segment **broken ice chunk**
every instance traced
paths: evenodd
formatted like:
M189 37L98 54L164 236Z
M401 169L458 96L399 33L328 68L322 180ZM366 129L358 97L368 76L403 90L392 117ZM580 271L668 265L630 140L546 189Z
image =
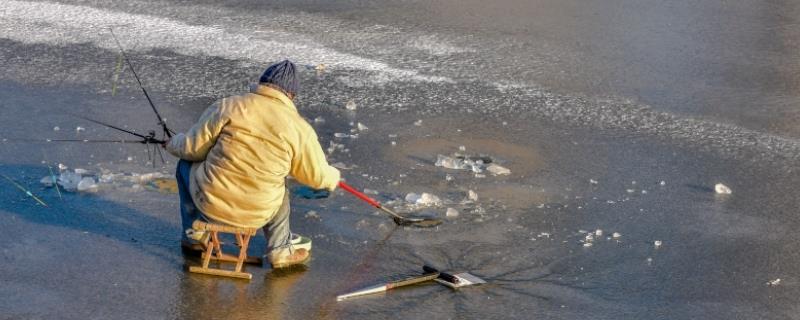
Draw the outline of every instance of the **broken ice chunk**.
M422 125L422 121L421 119L414 122L415 127L416 126L420 126Z
M731 194L732 192L732 190L727 186L721 183L717 183L715 186L715 190L717 194Z
M327 150L329 154L332 154L334 151L339 150L346 153L347 151L344 144L339 144L332 141L330 141Z
M440 198L432 194L427 193L423 193L417 201L417 204L422 205L439 205L441 202Z
M585 242L587 243L583 243L583 246L588 248L589 247L593 246L593 243L589 242Z
M369 128L365 125L359 122L358 121L357 126L358 130L361 131L368 130Z
M463 152L466 151L466 147L462 145L463 146L459 146L459 150Z
M457 217L459 216L459 212L456 209L452 208L448 208L446 212L446 217L453 218Z
M346 103L345 107L347 110L354 111L357 109L356 102L355 104L354 100L350 100Z
M57 182L64 190L71 191L75 191L79 182L81 181L82 177L78 174L71 172L64 172L58 177Z
M595 235L599 237L603 235L603 230L599 229L598 228L595 232Z
M46 176L41 179L40 182L42 184L46 187L53 187L56 181L55 181L53 176Z
M88 192L95 191L98 187L94 179L90 177L85 177L81 179L77 185L77 190L83 192Z
M313 210L309 210L305 215L305 218L308 219L321 220L321 218L317 212Z
M483 169L482 169L480 164L470 164L471 171L477 174L483 172Z
M656 248L660 248L662 245L662 241L658 240L656 240L655 242L654 240L654 245Z
M68 169L68 167L67 166L60 163L58 165L58 169L61 171Z
M478 195L475 191L471 190L468 190L467 197L470 201L477 202L479 198L478 199Z
M597 180L591 179L589 180L590 184L595 184L595 185L599 183Z
M781 280L780 278L767 282L768 287L769 286L776 286L780 284Z
M406 202L413 204L429 206L427 205L437 205L441 203L441 200L437 196L427 193L418 194L414 193L409 193L405 198Z
M78 132L85 131L85 128L84 128L80 126L78 126L77 128L76 126L76 131Z
M53 128L53 131L60 131L60 127L56 126Z
M621 237L621 234L617 232L615 232L612 234L612 238L617 239Z
M496 164L492 163L487 168L487 170L495 175L508 175L512 172L510 170L506 168Z
M437 156L437 160L435 164L436 166L443 167L451 169L466 169L467 166L463 160L446 156L439 154Z

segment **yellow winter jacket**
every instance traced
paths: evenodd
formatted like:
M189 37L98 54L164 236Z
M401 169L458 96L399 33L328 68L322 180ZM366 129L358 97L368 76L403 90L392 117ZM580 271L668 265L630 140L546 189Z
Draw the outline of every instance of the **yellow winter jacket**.
M175 135L168 143L167 151L182 159L195 162L191 168L190 191L196 207L213 220L240 227L261 227L268 223L281 205L286 191L285 180L287 175L293 176L297 181L313 188L334 190L340 178L340 172L328 164L315 131L300 115L292 101L283 93L267 86L258 85L249 93L220 100L208 108L188 132Z

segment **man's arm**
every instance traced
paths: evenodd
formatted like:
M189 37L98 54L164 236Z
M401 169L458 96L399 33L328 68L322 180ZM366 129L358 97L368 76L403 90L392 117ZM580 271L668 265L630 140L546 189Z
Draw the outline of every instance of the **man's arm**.
M340 179L340 174L339 170L329 165L326 159L322 148L315 133L311 134L306 140L301 142L299 147L295 152L292 162L291 175L299 182L315 189L324 189L332 191L336 188Z
M211 148L215 143L218 136L227 121L222 114L222 101L220 100L209 107L201 116L197 123L192 126L187 133L179 133L172 137L165 146L167 151L179 158L190 161L203 161Z

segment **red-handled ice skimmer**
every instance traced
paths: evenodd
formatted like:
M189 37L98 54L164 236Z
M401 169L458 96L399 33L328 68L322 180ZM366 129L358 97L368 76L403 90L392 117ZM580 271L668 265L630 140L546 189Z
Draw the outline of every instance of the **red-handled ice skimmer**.
M404 217L389 209L383 206L377 201L373 199L344 182L339 182L338 186L362 200L375 207L392 216L395 223L399 225L411 225L419 227L433 227L442 223L442 220L430 217Z

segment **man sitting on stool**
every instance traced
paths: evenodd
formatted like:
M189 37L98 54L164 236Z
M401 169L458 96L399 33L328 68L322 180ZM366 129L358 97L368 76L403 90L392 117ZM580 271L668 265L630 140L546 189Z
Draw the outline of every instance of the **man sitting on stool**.
M275 269L306 263L310 257L311 240L292 233L289 227L290 199L285 180L287 175L291 175L299 182L313 188L334 191L340 178L340 172L328 164L315 131L299 114L293 102L299 87L295 65L287 59L267 68L256 87L246 94L225 98L210 106L188 132L175 135L164 145L170 153L180 158L176 174L179 190L182 225L184 232L181 243L183 249L196 250L203 235L190 229L193 221L199 219L215 223L241 227L262 227L268 244L266 257Z

